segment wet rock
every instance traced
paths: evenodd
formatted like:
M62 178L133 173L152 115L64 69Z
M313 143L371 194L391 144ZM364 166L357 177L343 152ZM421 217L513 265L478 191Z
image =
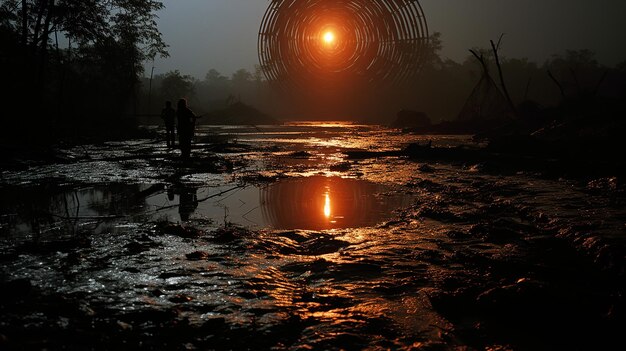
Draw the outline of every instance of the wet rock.
M220 228L210 233L208 239L209 240L216 243L229 243L246 238L249 238L253 236L253 232L245 228L237 226L231 225L220 227Z
M273 233L277 236L287 238L294 241L298 243L302 243L308 240L309 240L310 236L306 232L290 231L285 231L283 232L279 232Z
M212 318L208 320L204 323L200 329L205 331L214 332L222 329L226 327L228 327L225 318L221 317L216 317L218 318Z
M422 165L418 166L418 170L423 173L433 173L435 172L435 168L427 164L420 164Z
M209 254L207 252L201 251L196 251L189 254L186 254L186 258L191 261L195 261L206 260L209 258Z
M464 239L468 239L469 237L469 235L465 232L457 230L451 230L447 232L446 231L446 236L452 239L462 240Z
M423 250L415 254L415 259L432 263L440 263L442 262L444 258L444 254L442 252L433 250Z
M438 206L424 206L419 209L417 213L418 217L424 217L432 219L443 222L460 222L465 220L458 215L450 211L445 209Z
M599 264L605 269L614 273L619 277L626 277L626 247L622 246L618 244L605 244L598 250L594 261Z
M168 299L170 302L177 303L182 303L189 302L193 300L193 298L187 295L182 294L178 294L174 296L173 296Z
M517 312L525 311L527 313L533 310L535 311L540 310L545 306L547 297L545 294L546 290L543 284L534 280L526 278L521 278L512 284L490 289L482 293L477 297L477 301L482 307L502 313L507 313L504 311Z
M136 268L132 267L127 267L123 269L123 271L131 273L140 273L140 270Z
M618 191L621 188L619 179L616 177L612 177L608 178L601 178L589 181L586 187L587 189L599 192L604 192L609 193Z
M155 289L150 291L150 294L155 297L160 297L165 295L165 294L162 290L158 289Z
M135 240L146 243L151 243L155 241L148 236L149 235L143 234Z
M494 243L499 244L503 244L518 240L521 238L521 233L504 226L499 226L495 223L479 223L471 227L469 231L469 235L476 238L479 238L486 242Z
M282 266L281 270L288 272L292 272L301 274L307 272L311 272L315 273L324 272L328 270L331 265L331 263L324 259L318 259L311 262L300 262L292 263Z
M300 158L308 158L314 155L306 151L297 151L289 154L288 155L289 157Z
M592 233L593 225L589 223L584 223L577 226L571 226L560 229L556 237L568 240L572 245L585 255L590 258L602 269L611 273L620 278L626 277L626 247L623 243L616 240L611 240Z
M132 325L129 324L121 321L117 321L117 324L120 329L120 330L125 331L131 331L133 329Z
M157 225L159 231L164 234L178 236L184 238L199 238L203 233L202 231L192 227L184 226L177 224L170 223L164 222Z
M298 253L302 255L321 255L336 252L345 247L349 246L349 243L345 241L335 239L328 235L324 235L320 237L312 239L302 243L301 248Z
M493 262L488 258L478 252L473 251L468 249L462 249L454 252L450 257L451 261L470 267L487 267L491 266Z
M73 251L69 253L68 254L65 260L65 265L68 266L75 266L81 263L86 260L86 256L83 252L79 251Z
M407 224L408 222L408 221L404 219L400 219L398 220L394 220L388 221L376 227L379 229L386 229L397 226L403 224Z
M272 183L277 181L281 178L286 177L283 175L278 173L268 174L257 173L255 174L251 174L245 175L240 178L244 183L259 184Z
M344 163L335 164L330 166L330 171L335 172L346 172L350 170L351 166L352 165L348 162L344 162Z
M446 186L427 179L418 179L410 182L406 185L407 187L414 188L418 188L423 189L427 191L434 192L443 192L446 190Z
M162 246L158 243L152 242L140 242L134 241L124 246L129 254L134 255L151 250L153 248L159 247Z
M411 345L407 350L414 351L440 351L451 350L450 345L447 344L443 342L423 341L425 342L416 342ZM458 350L463 350L463 348L458 348Z
M19 251L23 251L44 254L54 252L60 252L67 253L72 252L78 249L91 247L91 240L84 236L77 236L66 239L26 243L23 247L17 249Z
M187 276L190 274L185 272L179 271L174 271L172 272L167 272L161 273L158 277L162 279L166 279L178 277Z
M177 320L179 315L178 311L175 309L160 310L150 309L134 311L119 316L119 320L125 323L132 325L150 324L160 326L164 326L171 325L172 322Z

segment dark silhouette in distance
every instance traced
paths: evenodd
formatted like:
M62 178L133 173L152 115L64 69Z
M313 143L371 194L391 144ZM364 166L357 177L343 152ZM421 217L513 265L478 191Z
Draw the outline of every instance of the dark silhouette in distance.
M191 144L194 132L195 123L196 117L192 110L188 108L186 99L183 98L178 101L177 111L179 143L181 151L181 156L186 159L190 157L191 151Z
M161 118L164 120L166 128L166 142L168 148L173 148L175 145L175 133L176 111L172 107L171 101L166 101L165 106L161 113Z

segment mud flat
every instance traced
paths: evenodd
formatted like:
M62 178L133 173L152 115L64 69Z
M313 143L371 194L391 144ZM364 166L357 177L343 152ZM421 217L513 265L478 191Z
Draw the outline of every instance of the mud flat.
M624 242L626 214L620 176L598 176L591 179L547 177L531 170L487 168L479 158L409 157L401 152L411 143L439 148L443 154L471 141L465 136L408 136L382 127L349 124L312 123L269 127L207 127L198 137L193 162L183 162L160 142L148 139L56 149L54 162L19 159L20 167L3 168L0 189L1 251L0 347L4 349L83 349L88 348L187 349L310 349L516 349L525 350L584 349L624 349L621 333L625 326L624 283ZM218 135L224 143L219 147L207 141ZM469 145L468 152L481 153L481 145ZM348 157L354 152L368 157Z

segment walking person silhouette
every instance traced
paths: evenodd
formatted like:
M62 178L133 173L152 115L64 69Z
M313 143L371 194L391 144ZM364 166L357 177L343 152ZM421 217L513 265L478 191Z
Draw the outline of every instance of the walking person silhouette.
M191 156L191 144L194 133L195 123L197 117L193 112L187 105L187 99L181 98L178 102L176 115L178 120L178 128L179 142L181 153L182 158L187 159Z
M168 148L173 148L175 145L175 133L176 111L172 107L171 101L165 101L165 107L161 113L161 118L164 120L166 128L166 142Z

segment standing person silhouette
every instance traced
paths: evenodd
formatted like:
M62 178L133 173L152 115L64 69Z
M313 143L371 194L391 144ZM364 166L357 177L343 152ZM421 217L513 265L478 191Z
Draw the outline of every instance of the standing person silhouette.
M186 99L183 98L178 101L177 111L176 113L178 121L178 125L179 143L181 151L181 156L185 159L189 159L191 152L191 144L193 136L196 117L194 113L188 108Z
M165 101L165 107L161 113L161 118L164 120L166 128L166 142L168 148L173 148L175 145L175 133L176 111L172 107L171 101Z

